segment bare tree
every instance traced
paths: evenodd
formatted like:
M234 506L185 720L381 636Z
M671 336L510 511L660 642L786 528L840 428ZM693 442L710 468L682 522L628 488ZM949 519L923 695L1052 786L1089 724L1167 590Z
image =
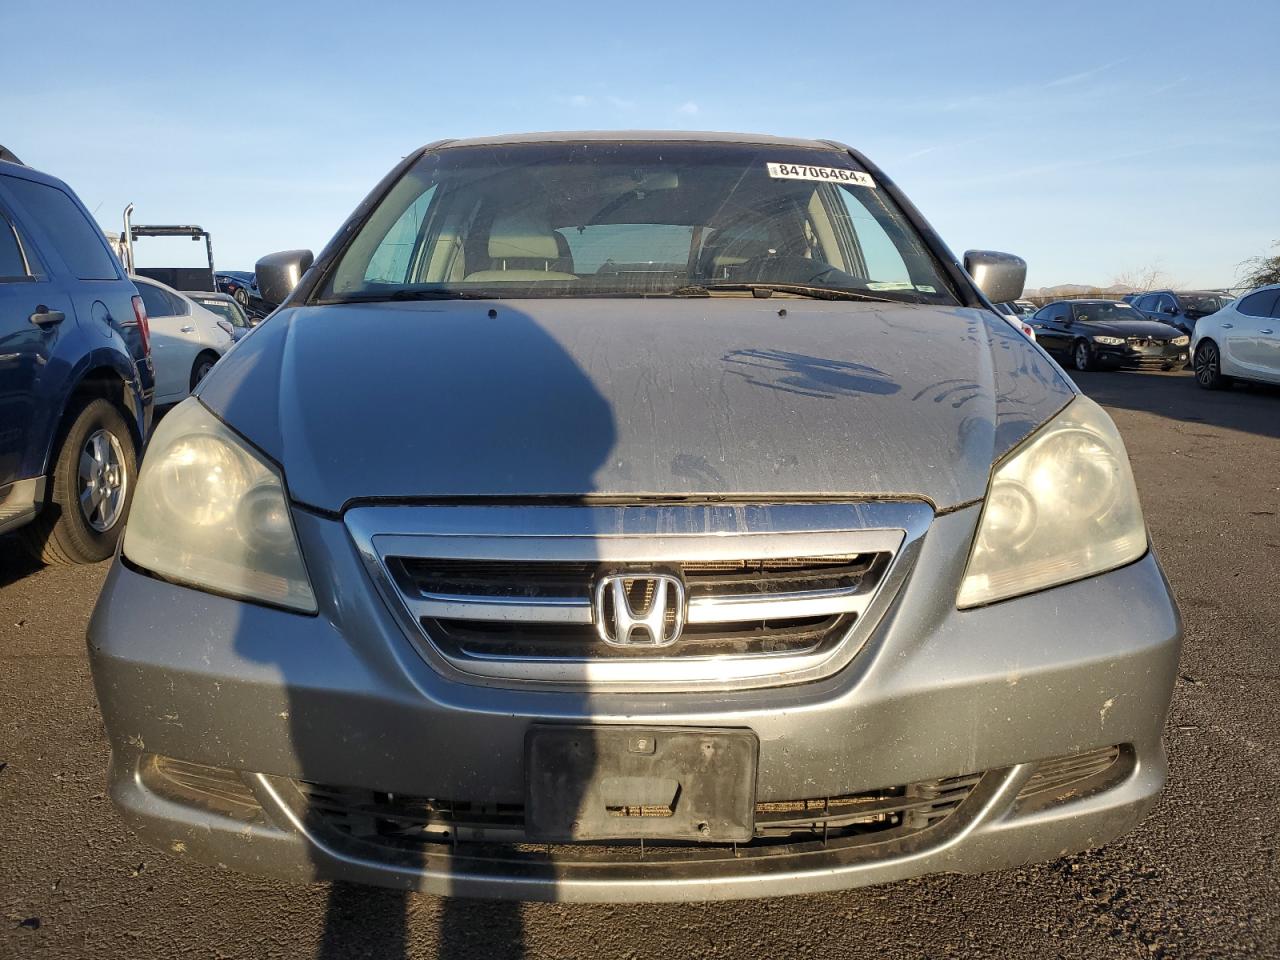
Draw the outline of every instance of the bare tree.
M1241 276L1240 281L1242 285L1251 288L1272 284L1280 284L1280 253L1270 256L1262 255L1248 259L1240 264ZM1272 246L1280 249L1280 241L1276 241Z
M1163 269L1157 262L1144 266L1119 273L1112 278L1112 287L1125 287L1137 292L1142 292L1157 289L1175 289L1178 285Z

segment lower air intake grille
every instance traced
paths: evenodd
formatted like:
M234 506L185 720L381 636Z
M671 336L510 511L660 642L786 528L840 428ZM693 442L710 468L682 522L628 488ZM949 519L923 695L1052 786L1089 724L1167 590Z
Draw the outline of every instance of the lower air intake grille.
M308 820L317 831L398 852L451 849L457 856L575 860L677 859L718 858L731 846L738 855L792 854L808 846L820 847L834 842L873 841L908 836L942 823L957 810L981 779L980 773L834 797L757 803L755 810L755 838L736 845L687 841L591 841L568 844L527 843L524 832L524 807L517 804L491 804L442 800L296 781Z

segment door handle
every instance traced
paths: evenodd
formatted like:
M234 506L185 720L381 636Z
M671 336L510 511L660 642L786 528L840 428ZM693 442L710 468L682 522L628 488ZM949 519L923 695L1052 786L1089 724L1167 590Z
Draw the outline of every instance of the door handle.
M29 319L31 323L41 327L52 326L61 323L65 319L65 315L64 311L50 310L46 305L42 304L37 306L35 311L30 315Z
M1228 329L1233 328L1234 324L1223 322L1221 326Z
M1273 328L1264 328L1259 331L1260 333L1265 335L1269 335L1273 334Z
M184 326L180 328L180 332L187 333L194 332L195 328L194 326Z

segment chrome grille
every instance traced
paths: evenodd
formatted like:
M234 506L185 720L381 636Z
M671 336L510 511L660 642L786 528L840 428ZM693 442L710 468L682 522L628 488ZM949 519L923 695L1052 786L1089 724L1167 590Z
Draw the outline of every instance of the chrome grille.
M855 504L620 506L366 507L348 511L346 521L371 573L424 655L436 666L476 682L586 684L739 686L798 682L834 671L849 660L902 579L933 513L917 501ZM601 638L600 621L612 616L596 587L605 578L621 579L634 612L647 611L654 581L645 576L674 577L684 589L677 639L663 645L617 644L611 634ZM678 611L668 608L665 622L672 623Z

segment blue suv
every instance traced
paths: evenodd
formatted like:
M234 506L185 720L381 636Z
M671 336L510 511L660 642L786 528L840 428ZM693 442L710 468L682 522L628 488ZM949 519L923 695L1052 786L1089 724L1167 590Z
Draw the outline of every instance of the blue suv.
M0 534L21 528L18 540L44 562L100 562L114 553L129 507L141 453L150 426L154 380L145 307L134 286L82 203L65 183L21 164L13 154L0 147Z

